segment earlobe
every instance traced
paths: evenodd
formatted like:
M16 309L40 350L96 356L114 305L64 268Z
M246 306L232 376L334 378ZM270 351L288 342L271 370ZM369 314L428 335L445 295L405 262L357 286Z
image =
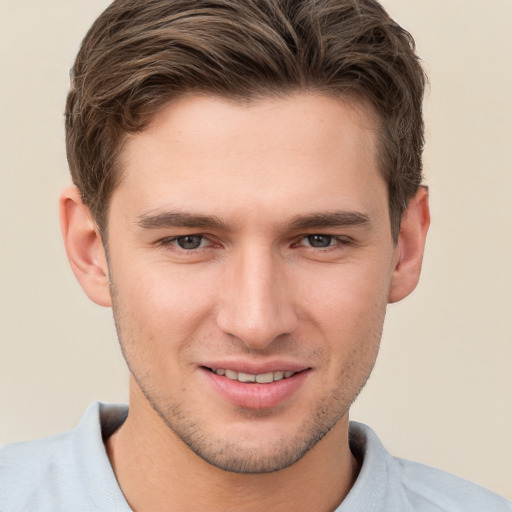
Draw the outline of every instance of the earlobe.
M399 237L395 252L390 290L388 298L389 303L398 302L411 293L417 285L420 275L425 243L430 221L428 198L428 188L422 186L411 200L402 218Z
M101 237L95 224L92 219L89 209L82 203L79 191L76 187L71 187L63 191L59 200L61 229L68 259L74 274L88 297L96 303L102 306L111 307L111 301L107 260Z

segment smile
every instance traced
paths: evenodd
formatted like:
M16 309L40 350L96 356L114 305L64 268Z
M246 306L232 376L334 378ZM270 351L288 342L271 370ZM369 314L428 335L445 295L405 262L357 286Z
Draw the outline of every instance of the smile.
M312 373L312 368L299 365L286 363L281 366L276 362L259 368L240 362L232 365L238 369L226 368L230 363L219 363L201 366L202 373L218 396L235 406L251 409L266 409L275 407L291 399L300 389Z
M277 371L259 374L253 374L242 372L238 372L234 370L221 368L217 369L208 368L209 370L217 375L222 376L232 380L236 380L243 383L255 383L266 384L289 378L296 374L298 372L290 371Z

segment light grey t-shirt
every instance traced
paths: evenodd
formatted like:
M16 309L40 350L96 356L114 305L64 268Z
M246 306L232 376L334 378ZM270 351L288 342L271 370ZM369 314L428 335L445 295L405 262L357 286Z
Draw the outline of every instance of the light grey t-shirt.
M118 485L102 442L126 419L127 407L94 403L87 410L79 425L73 430L45 439L7 445L0 448L0 512L131 512ZM374 432L365 425L352 422L350 427L351 449L363 464L356 483L336 512L400 512L404 511L425 512L512 512L512 504L487 490L446 473L426 466L393 457L386 450Z

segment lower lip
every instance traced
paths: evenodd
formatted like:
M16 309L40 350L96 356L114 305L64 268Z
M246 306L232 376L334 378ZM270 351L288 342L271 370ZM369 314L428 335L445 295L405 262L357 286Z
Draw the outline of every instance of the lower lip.
M203 372L209 380L216 391L233 405L250 409L265 409L275 407L292 397L302 385L309 374L311 370L306 370L299 372L288 378L266 384L252 383L244 383L221 376L203 368Z

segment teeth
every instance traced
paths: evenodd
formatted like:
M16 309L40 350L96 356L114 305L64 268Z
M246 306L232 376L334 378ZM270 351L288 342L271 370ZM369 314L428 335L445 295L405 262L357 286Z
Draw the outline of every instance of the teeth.
M273 372L269 372L271 373L261 374L260 374L255 377L255 381L259 383L268 383L273 382L274 378L274 376Z
M225 370L225 376L230 379L235 380L239 379L238 378L238 374L236 371L230 370Z
M238 372L238 380L241 382L255 382L256 380L256 376L254 375L249 374L241 372Z
M220 376L224 376L232 380L237 380L243 383L261 383L263 384L281 380L292 376L297 372L289 371L278 371L255 375L242 372L238 372L228 369L216 369L212 371Z

